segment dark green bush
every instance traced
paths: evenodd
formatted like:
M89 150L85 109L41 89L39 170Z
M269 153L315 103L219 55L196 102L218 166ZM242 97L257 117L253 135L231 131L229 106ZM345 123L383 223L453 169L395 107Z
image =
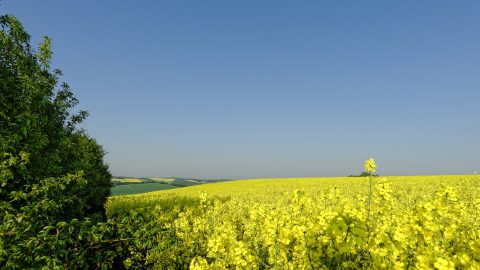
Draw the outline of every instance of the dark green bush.
M104 247L102 242L78 239L78 237L109 239L112 234L96 234L108 229L107 223L98 223L106 220L104 204L110 192L111 176L107 166L103 161L104 149L83 131L75 127L86 118L87 114L84 110L72 115L71 112L78 102L66 83L59 83L61 72L50 68L51 50L51 40L46 37L35 52L30 45L30 38L18 20L12 16L0 16L0 218L2 222L0 226L0 268L14 269L71 267L70 263L83 259L85 268L98 256L108 257L108 246ZM104 253L87 254L90 247L92 250L105 249ZM109 260L101 259L108 264Z

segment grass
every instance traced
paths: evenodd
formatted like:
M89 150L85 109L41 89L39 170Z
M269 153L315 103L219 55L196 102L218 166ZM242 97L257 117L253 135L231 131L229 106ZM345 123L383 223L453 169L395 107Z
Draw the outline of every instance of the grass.
M148 178L151 180L159 182L168 183L172 183L175 179L176 178Z
M112 192L112 196L126 195L131 194L135 194L156 191L161 190L174 189L177 187L170 185L162 183L145 183L143 184L130 184L114 186L111 190Z
M202 183L198 181L190 179L180 178L175 178L175 180L171 182L172 185L181 186L188 186L201 185Z

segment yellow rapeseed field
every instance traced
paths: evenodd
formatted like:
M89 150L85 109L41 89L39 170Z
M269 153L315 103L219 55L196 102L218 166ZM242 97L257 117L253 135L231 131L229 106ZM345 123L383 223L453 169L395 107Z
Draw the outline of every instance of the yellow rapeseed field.
M198 202L197 206L184 208L168 221L168 225L175 233L175 246L191 256L190 269L445 269L480 269L480 177L473 175L458 175L454 176L415 176L263 179L233 181L122 197L109 200L108 211L130 204L145 205L158 201L156 211L162 211L160 200L180 198L196 198ZM375 172L376 167L373 159L365 162L365 170L370 173ZM156 256L153 251L148 259L154 261Z

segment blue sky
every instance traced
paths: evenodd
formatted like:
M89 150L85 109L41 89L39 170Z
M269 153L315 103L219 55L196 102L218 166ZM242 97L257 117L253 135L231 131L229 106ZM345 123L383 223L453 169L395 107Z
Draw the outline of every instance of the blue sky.
M0 12L16 15L22 22L36 45L45 34L53 38L54 66L59 68L81 102L80 107L91 112L84 128L108 151L106 158L114 175L222 178L328 176L361 173L364 159L375 157L381 175L450 174L469 174L480 170L480 19L480 1L168 1L64 1L2 0Z

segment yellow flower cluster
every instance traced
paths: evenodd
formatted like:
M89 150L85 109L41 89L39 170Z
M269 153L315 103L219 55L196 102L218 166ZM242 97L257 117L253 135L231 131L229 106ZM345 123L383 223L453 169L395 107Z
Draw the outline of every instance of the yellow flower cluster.
M371 174L375 173L375 172L377 168L376 164L373 158L370 158L364 162L364 165L365 171Z
M367 203L367 194L358 194L354 197L341 196L338 189L333 188L314 197L297 190L287 199L278 197L275 203L262 203L236 199L224 203L214 202L212 207L206 209L200 214L187 213L178 220L187 219L194 228L186 228L182 222L177 223L179 231L188 230L184 241L205 241L207 252L206 256L198 256L191 261L191 269L263 269L267 268L286 269L326 269L339 268L406 269L410 268L431 269L480 268L480 225L476 217L480 216L479 207L472 207L472 202L460 198L455 188L445 187L437 191L433 197L425 200L412 194L394 193L390 182L381 179L375 185L370 207ZM411 200L415 201L413 205L408 205ZM477 186L475 196L479 195Z
M166 196L197 196L200 206L188 208L172 221L178 244L190 254L195 254L190 261L190 269L393 269L480 269L480 180L473 176L433 176L423 177L357 178L337 178L318 180L285 179L281 180L252 180L215 184L155 194ZM376 167L373 160L368 163L369 172L374 172ZM150 195L130 197L138 200L154 198ZM222 195L230 195L230 200L218 199Z

